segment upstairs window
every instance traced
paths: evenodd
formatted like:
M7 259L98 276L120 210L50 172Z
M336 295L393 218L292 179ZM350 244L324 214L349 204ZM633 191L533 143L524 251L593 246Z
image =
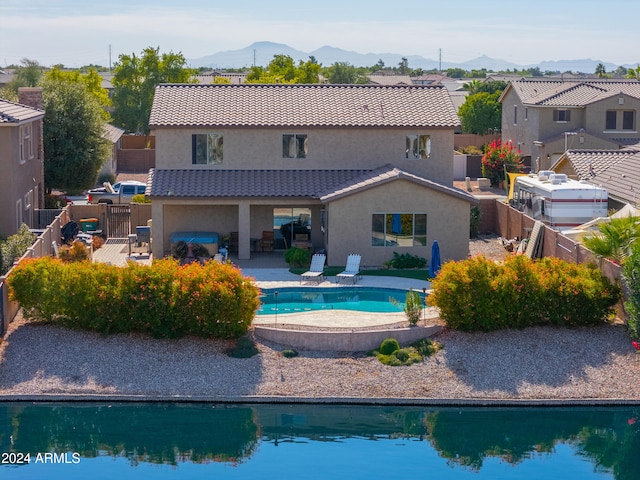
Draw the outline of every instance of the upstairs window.
M192 164L197 165L209 165L222 164L223 160L223 136L221 135L209 133L210 134L196 134L192 135Z
M282 154L283 158L306 158L307 154L307 134L283 134L283 152Z
M571 120L571 112L570 110L562 109L563 110L558 109L553 111L553 121L556 122L564 123L572 121Z
M619 129L617 120L620 113L622 117L622 130L635 130L635 111L631 110L622 111L616 110L607 110L606 115L605 130L610 130L614 131Z
M514 125L517 125L517 105L514 105L514 122L513 120Z
M34 155L33 154L33 147L32 128L32 124L28 124L24 125L23 130L23 135L24 151L25 159L32 159Z
M406 141L405 158L410 159L418 159L422 158L425 159L430 158L431 150L431 140L430 135L406 135Z

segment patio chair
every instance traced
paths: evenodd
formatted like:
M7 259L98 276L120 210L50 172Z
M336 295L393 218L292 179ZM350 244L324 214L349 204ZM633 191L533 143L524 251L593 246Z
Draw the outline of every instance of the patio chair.
M313 254L311 264L309 270L301 275L300 284L304 280L310 279L314 279L319 282L324 280L324 266L326 259L326 254Z
M361 255L357 254L349 254L347 259L347 263L344 271L336 275L336 282L339 283L344 278L351 278L354 284L361 278L360 271L360 267Z
M262 252L272 252L274 248L274 231L263 231L262 236L259 242L260 244L260 248Z

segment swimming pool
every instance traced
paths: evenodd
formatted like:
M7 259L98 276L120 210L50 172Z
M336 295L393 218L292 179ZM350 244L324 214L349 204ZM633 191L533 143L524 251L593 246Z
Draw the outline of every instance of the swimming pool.
M346 310L379 313L392 313L403 312L407 290L375 287L344 287L287 287L275 289L263 289L260 308L256 315L284 314L311 311L334 310ZM424 301L424 292L418 292L423 301Z

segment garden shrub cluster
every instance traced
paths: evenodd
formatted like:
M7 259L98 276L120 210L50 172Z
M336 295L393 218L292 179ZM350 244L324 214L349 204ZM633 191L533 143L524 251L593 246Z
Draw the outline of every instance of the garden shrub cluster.
M20 259L36 240L37 236L29 230L29 227L23 223L16 234L10 236L5 239L0 239L0 275L3 275L9 271L16 260Z
M376 350L372 351L371 354L376 356L381 363L390 366L408 366L414 363L419 363L423 361L423 357L433 355L442 348L442 345L428 338L422 339L405 348L401 348L398 342L395 338L387 338L381 342L380 347Z
M427 260L425 258L414 255L407 253L399 254L394 251L393 254L393 258L384 264L387 268L404 269L418 268L418 269L426 267Z
M610 283L595 264L572 264L556 258L546 258L534 261L522 255L510 256L503 264L498 264L480 255L463 261L445 263L437 277L432 280L432 291L428 298L428 304L439 308L441 318L449 328L465 331L490 331L509 328L523 328L536 325L571 326L595 325L606 321L614 312L621 293L619 287Z
M95 331L105 334L139 332L158 338L176 338L188 335L211 338L238 338L246 333L259 306L259 290L252 281L246 278L232 265L210 261L203 265L197 262L182 267L173 259L159 260L148 266L131 262L124 268L101 263L82 262L66 263L50 257L22 261L8 279L10 298L20 303L26 318L51 322L68 327Z

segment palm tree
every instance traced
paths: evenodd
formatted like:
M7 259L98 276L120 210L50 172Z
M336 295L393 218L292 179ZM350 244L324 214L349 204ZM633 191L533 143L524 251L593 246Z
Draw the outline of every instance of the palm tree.
M597 78L602 78L606 77L606 71L605 66L601 63L600 63L596 66L595 70L595 74L599 77Z
M632 246L640 244L640 217L626 216L628 217L613 218L608 222L603 222L598 225L598 232L584 238L583 242L586 247L598 256L612 260L622 265L626 259L631 253Z

